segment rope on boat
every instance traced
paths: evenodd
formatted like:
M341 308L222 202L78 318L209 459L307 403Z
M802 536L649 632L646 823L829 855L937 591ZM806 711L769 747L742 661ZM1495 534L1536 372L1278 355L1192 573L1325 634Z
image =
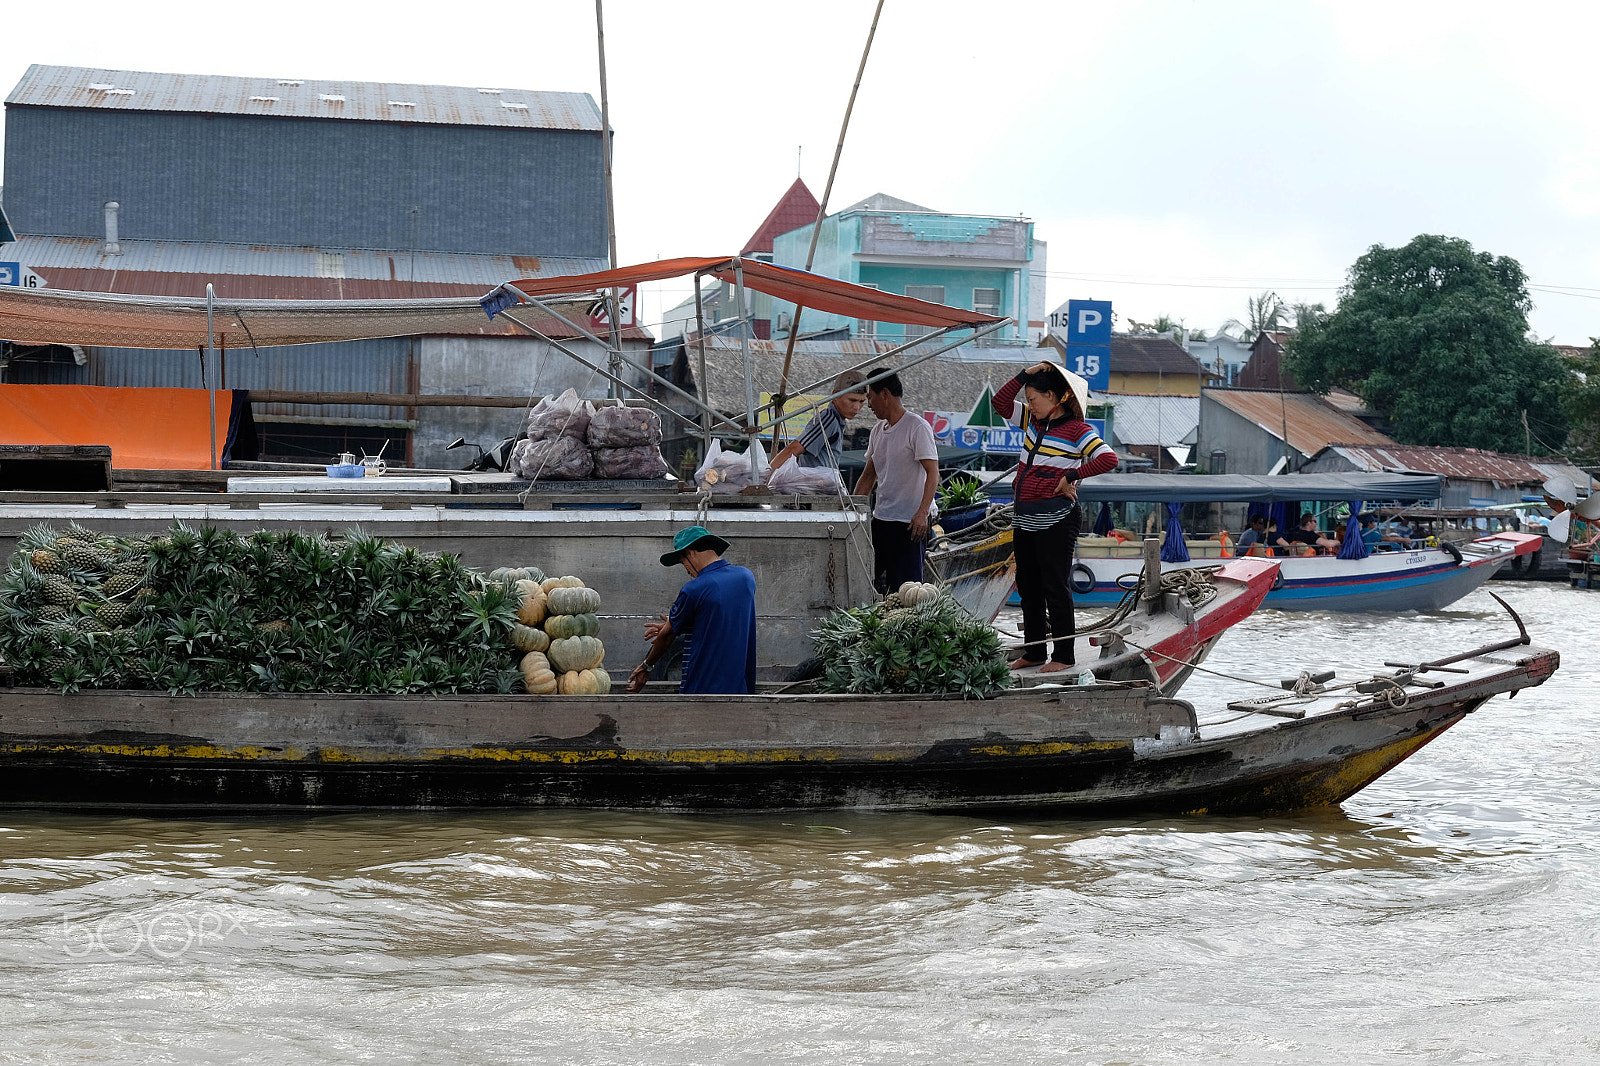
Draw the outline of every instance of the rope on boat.
M1218 595L1219 591L1210 576L1222 567L1216 565L1163 572L1159 578L1159 595L1163 596L1169 592L1176 593L1186 599L1191 607L1197 609ZM1118 604L1105 615L1090 625L1076 629L1070 634L1010 646L1014 651L1101 632L1118 625L1134 611L1143 595L1145 576L1140 573L1136 582L1127 588ZM1128 640L1132 647L1141 647Z

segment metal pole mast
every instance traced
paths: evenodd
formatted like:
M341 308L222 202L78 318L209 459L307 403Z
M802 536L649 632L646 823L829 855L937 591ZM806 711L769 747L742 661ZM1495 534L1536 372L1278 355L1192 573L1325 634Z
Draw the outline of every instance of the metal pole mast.
M204 380L206 374L202 373L203 385L207 386L209 406L210 446L210 469L214 470L218 469L216 442L216 403L215 390L209 387L209 383ZM209 282L206 287L207 327L207 361L215 360L214 327L214 286Z
M806 272L811 270L820 232L820 225L825 217L851 115L883 7L884 0L878 1L858 68L858 72L849 97L833 159L812 232L805 266ZM774 413L781 425L784 407L788 399L787 392L791 363L803 308L797 302L791 324L778 391L773 398ZM776 449L780 429L774 428L773 443Z
M595 0L602 120L601 133L608 233L608 247L611 269L619 268L614 207L612 144L609 112L604 39L602 0ZM609 291L609 310L611 355L610 360L612 373L619 376L622 369L620 355L620 305L619 290L614 287ZM614 382L608 389L608 396L619 396Z

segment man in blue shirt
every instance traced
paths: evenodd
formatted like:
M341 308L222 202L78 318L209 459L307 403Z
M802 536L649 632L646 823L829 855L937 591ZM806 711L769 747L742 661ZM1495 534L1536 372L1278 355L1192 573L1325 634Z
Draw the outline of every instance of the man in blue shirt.
M683 586L669 614L644 628L651 646L644 661L629 675L628 692L638 692L645 686L654 663L668 651L676 634L685 638L681 693L747 694L754 691L756 655L755 584L752 571L721 559L729 543L699 525L680 530L675 536L673 550L660 556L664 567L681 563L691 579Z

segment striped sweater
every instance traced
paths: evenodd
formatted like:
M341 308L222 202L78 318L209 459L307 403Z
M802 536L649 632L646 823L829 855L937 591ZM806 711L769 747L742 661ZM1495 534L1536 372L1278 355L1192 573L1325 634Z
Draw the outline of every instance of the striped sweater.
M994 409L1001 416L1024 430L1023 449L1015 479L1016 525L1023 529L1045 529L1066 517L1075 504L1055 491L1062 477L1072 482L1112 471L1118 462L1117 456L1090 425L1083 421L1064 416L1044 424L1032 418L1020 395L1022 387L1020 374L1000 388L993 398Z

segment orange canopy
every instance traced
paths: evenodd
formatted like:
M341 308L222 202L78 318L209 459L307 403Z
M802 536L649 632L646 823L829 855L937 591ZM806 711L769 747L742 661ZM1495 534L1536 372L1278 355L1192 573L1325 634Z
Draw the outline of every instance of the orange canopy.
M707 273L731 284L736 281L735 263L742 266L744 284L749 288L803 307L864 320L941 328L979 326L1004 321L999 317L914 299L788 267L779 266L754 259L728 258L678 258L582 275L519 280L510 284L528 295L543 297L623 287L641 282L669 279L695 273Z
M0 384L0 444L110 445L114 469L211 469L210 407L206 390L170 388L127 388L66 385ZM220 450L227 436L232 391L217 392L217 444Z

